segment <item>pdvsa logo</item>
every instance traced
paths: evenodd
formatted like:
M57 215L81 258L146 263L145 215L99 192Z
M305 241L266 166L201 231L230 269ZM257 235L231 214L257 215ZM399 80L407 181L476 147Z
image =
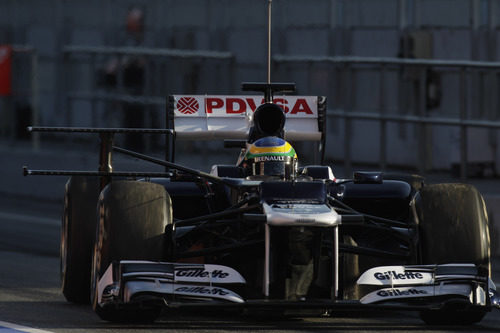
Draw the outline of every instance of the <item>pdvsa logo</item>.
M221 112L228 114L244 114L250 111L254 112L258 106L265 103L264 99L259 100L253 97L210 97L205 100L206 106L206 114L215 114ZM306 98L296 98L293 102L285 98L276 98L272 101L281 107L286 114L295 115L312 115L314 114Z
M197 100L193 97L183 97L178 100L176 107L178 111L184 114L193 114L197 112L199 108L199 104Z
M257 96L234 96L214 95L210 96L204 95L176 95L175 111L178 115L195 116L202 114L209 116L244 116L253 113L259 105L263 104L265 100ZM317 113L317 98L313 96L288 96L274 98L273 102L277 105L281 107L287 116L296 117L314 117Z

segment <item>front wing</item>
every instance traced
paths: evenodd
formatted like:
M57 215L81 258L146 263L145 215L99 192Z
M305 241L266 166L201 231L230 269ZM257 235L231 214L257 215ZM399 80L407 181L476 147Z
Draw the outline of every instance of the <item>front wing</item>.
M292 301L268 299L247 299L239 293L244 290L246 282L242 275L232 268L220 265L200 264L190 264L143 261L121 261L112 263L98 282L98 301L100 306L122 306L142 304L160 304L170 307L207 307L211 306L248 307L315 308L328 309L360 307L366 308L412 310L425 309L439 309L450 305L461 308L478 307L489 309L493 307L500 309L495 285L489 278L480 276L475 265L469 264L424 265L416 266L384 266L372 268L362 274L357 281L358 285L368 285L373 290L359 300L319 299L300 301Z

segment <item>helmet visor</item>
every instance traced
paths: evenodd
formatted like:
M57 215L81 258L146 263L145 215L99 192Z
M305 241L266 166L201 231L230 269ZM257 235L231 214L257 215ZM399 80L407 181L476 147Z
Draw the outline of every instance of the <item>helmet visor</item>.
M260 161L262 162L257 162L253 164L254 169L253 172L254 175L267 176L277 176L284 177L286 173L286 167L287 163L283 162L271 161L265 161L267 162Z

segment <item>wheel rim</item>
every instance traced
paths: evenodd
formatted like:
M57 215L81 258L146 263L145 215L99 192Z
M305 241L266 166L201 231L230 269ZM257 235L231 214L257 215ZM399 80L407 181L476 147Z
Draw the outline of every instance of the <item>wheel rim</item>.
M91 301L93 309L95 310L98 305L98 295L97 284L98 276L97 261L100 260L96 257L98 256L96 249L96 245L94 248L93 255L92 263L91 276Z
M64 289L66 273L67 273L68 248L69 234L69 216L68 211L69 199L67 195L65 197L65 206L61 229L60 255L60 276L62 284L62 288Z
M96 239L93 250L92 262L91 273L91 300L92 306L94 310L98 307L98 283L99 273L101 266L101 253L103 245L104 227L104 216L103 211L104 207L101 203L99 206L99 217L98 226L96 230Z

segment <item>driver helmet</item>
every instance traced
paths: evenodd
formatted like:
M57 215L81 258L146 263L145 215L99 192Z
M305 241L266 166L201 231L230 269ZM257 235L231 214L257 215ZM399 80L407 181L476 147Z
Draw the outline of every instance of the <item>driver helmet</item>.
M296 177L297 163L298 165L297 155L290 143L278 137L272 136L259 139L249 145L245 154L242 165L246 171L247 176L271 176L278 177L282 179L292 179Z

